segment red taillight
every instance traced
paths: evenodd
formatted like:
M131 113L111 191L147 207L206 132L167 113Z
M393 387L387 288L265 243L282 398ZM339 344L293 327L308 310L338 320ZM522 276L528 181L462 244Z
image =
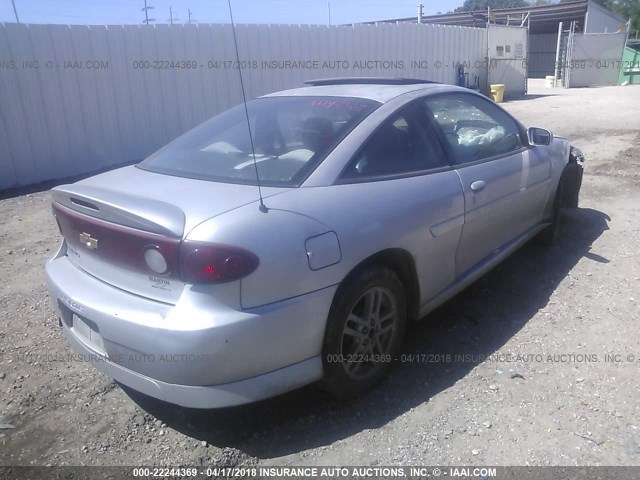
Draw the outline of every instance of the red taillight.
M142 231L78 213L54 201L53 210L60 229L68 244L83 255L97 257L127 269L164 278L180 280L186 283L223 283L237 280L253 272L259 265L258 257L245 249L212 243L182 240Z
M185 240L180 247L180 252L182 280L187 283L223 283L237 280L250 274L259 266L259 257L248 251L240 248L223 245Z

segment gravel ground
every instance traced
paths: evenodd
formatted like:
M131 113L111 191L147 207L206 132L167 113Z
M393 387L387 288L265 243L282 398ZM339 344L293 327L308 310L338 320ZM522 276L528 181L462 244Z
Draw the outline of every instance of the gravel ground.
M353 465L425 464L438 465L640 465L640 335L640 118L633 106L640 106L640 86L544 91L536 81L528 99L504 104L527 125L547 126L580 146L588 157L580 209L565 212L562 240L553 249L528 244L500 266L411 330L405 352L419 355L419 361L398 364L387 382L368 396L349 403L337 403L312 386L253 406L211 411L190 410L161 403L124 389L86 364L65 357L73 353L61 334L45 288L43 264L56 248L59 238L52 220L47 191L0 200L0 421L0 465L199 465L204 464Z

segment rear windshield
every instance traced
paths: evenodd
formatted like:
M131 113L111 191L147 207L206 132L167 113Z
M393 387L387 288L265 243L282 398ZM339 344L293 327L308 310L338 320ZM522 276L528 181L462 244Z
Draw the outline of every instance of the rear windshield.
M308 175L358 123L379 106L378 102L361 98L300 96L296 97L273 97L261 98L248 102L247 106L253 141L253 152L244 104L237 106L214 117L183 135L139 164L139 168L165 174L230 183L256 184L256 165L261 184L276 186L295 186L300 184Z

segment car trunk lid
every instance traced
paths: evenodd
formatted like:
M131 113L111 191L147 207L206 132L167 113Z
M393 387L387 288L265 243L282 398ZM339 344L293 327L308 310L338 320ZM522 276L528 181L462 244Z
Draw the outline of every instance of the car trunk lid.
M132 167L125 167L70 185L63 185L52 190L54 214L67 245L67 256L74 265L101 280L132 293L168 303L176 303L185 285L181 279L179 260L179 246L190 230L203 221L250 203L257 202L258 194L255 186L218 183L157 174ZM268 188L263 190L264 197L276 194L287 189ZM149 265L166 266L166 272L157 267L155 272Z

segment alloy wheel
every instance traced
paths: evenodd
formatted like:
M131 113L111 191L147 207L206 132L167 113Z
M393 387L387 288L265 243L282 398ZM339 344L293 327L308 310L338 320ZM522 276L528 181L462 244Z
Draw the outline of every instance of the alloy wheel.
M365 291L354 304L343 327L341 343L341 356L343 363L343 367L348 376L354 379L363 380L375 374L383 357L390 354L398 328L399 312L397 300L391 291L387 288L376 286Z

